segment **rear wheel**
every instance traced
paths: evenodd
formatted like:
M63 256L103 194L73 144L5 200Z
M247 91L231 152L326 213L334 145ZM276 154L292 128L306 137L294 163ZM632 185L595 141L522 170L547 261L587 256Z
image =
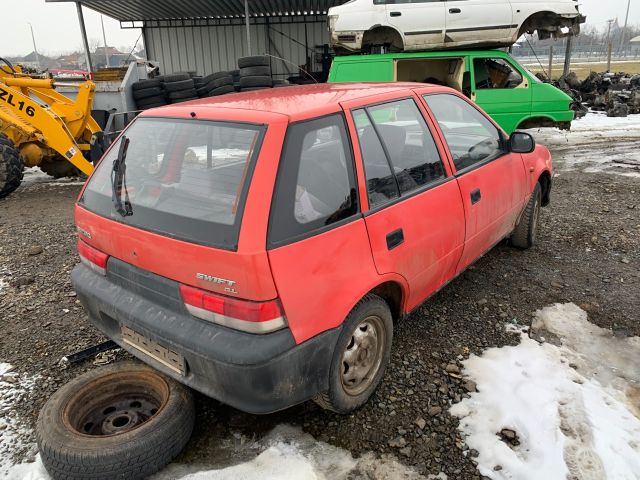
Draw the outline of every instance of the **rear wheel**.
M511 242L513 246L522 249L528 249L535 245L540 214L541 202L541 184L537 183L520 221L513 233L511 237Z
M183 449L191 435L194 422L194 406L191 392L185 387L142 364L131 362L123 362L88 372L65 385L48 400L40 413L37 423L37 442L44 466L54 479L141 479L163 468Z
M329 389L316 397L314 401L324 408L342 414L350 413L365 404L381 382L390 357L393 334L393 324L392 317L388 304L378 296L369 294L356 305L345 321L332 358L329 377Z
M16 190L22 182L24 167L23 163L18 151L14 146L12 141L5 134L0 134L0 198L4 198Z

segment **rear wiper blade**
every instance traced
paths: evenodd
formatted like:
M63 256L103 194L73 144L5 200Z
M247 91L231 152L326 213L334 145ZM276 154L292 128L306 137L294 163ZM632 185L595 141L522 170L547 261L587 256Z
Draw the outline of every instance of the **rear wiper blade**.
M112 201L117 212L124 217L133 215L133 209L129 199L129 195L126 186L126 164L125 162L129 144L129 140L126 136L122 136L117 157L113 162L112 173L111 177L112 183ZM124 203L122 200L122 192L124 189Z

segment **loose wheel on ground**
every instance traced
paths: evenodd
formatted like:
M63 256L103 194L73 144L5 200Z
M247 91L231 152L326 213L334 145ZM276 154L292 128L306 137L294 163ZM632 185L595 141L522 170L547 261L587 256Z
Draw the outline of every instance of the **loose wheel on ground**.
M513 232L511 238L512 245L521 249L527 249L535 245L540 214L541 202L541 188L540 183L537 183L518 225Z
M393 322L389 307L383 299L370 293L357 304L348 316L344 323L332 357L329 376L329 389L313 399L323 408L344 414L350 413L365 404L381 382L386 367L389 362L393 335Z
M16 190L22 182L24 167L22 160L17 149L13 146L13 142L4 134L0 134L0 198L3 198Z
M78 480L90 478L94 480L121 479L142 479L164 467L183 449L191 435L194 422L194 406L191 392L185 387L142 364L131 362L122 362L91 371L71 381L55 393L47 402L40 413L37 423L37 442L44 466L54 479Z

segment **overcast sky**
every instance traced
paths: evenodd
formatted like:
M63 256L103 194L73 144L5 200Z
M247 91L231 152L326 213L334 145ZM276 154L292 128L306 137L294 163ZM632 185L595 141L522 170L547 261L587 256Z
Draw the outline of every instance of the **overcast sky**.
M0 56L25 55L33 50L28 22L32 23L38 50L44 54L55 54L77 50L82 45L75 4L62 2L47 3L43 0L11 0L14 7L10 8L10 21L4 21L0 32ZM582 12L588 16L588 22L602 28L607 19L618 17L621 24L623 24L628 0L580 0ZM141 33L139 29L120 29L119 22L104 16L105 29L108 44L112 46L132 48ZM88 35L90 39L99 40L102 46L102 33L100 23L100 15L89 9L84 9ZM631 10L629 20L631 24L640 24L640 1L631 0ZM10 0L2 0L2 3L9 3Z

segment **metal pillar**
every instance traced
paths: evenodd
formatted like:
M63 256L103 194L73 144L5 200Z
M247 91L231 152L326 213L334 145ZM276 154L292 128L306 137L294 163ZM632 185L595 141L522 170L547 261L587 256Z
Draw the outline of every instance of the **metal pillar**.
M571 65L571 58L573 42L573 36L571 35L567 37L564 68L563 72L563 76L565 76L569 74Z
M39 69L41 67L38 53L34 34L32 24L29 22L27 22L30 27L32 39L34 50L36 61L36 63Z
M618 49L618 54L620 54L624 48L624 44L626 35L626 31L628 26L629 15L630 11L631 0L628 0L628 2L626 14L624 27L622 33L619 50Z
M245 12L245 22L246 30L247 44L248 54L250 57L251 53L251 45L250 26L249 11L248 0L244 0Z
M108 52L108 48L104 26L103 16L101 14L100 18L101 18L102 31L103 35L103 39L105 51L106 63L106 67L109 68L110 66L110 57Z
M91 61L90 51L87 36L82 7L81 3L76 2L78 16L85 53L85 56L87 65L87 69L90 73L93 72L93 67Z
M548 78L549 82L552 82L553 65L554 59L554 48L552 44L550 47L549 55L548 74Z

